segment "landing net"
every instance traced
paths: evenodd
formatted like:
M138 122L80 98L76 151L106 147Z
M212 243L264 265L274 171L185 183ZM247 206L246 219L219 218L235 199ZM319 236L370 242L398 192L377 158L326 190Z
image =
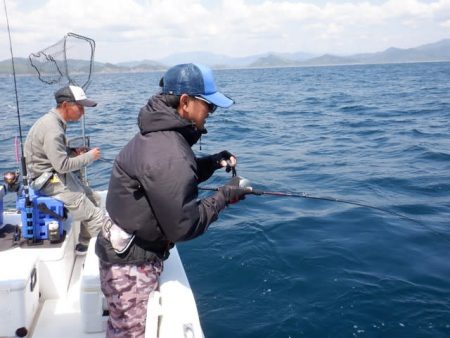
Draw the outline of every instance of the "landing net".
M46 84L76 85L82 87L85 91L91 81L91 76L93 72L94 62L95 42L93 39L73 33L68 33L58 42L40 51L29 54L29 59L32 67L37 71L39 79Z

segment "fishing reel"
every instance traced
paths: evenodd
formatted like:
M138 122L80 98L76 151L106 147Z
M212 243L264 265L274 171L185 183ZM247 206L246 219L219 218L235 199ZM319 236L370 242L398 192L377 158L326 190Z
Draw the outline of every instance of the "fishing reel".
M85 153L90 150L90 136L81 136L79 137L71 138L67 143L67 150L69 157L75 157ZM84 167L79 170L72 172L86 185L90 185L87 178L87 174L86 167Z
M227 159L226 172L232 172L232 177L228 183L229 185L236 186L242 188L248 188L249 191L252 191L251 182L247 179L237 175L236 166L232 166L231 161Z
M77 137L69 140L67 145L68 151L68 153L70 157L74 157L82 154L89 151L90 149L90 137L88 136Z
M20 173L17 169L17 171L13 171L5 172L3 176L3 179L5 183L5 187L7 192L18 192L20 188L20 183L19 179L20 175Z
M250 188L251 190L251 185L249 180L240 176L233 176L229 182L228 183L229 185L236 186L242 188Z

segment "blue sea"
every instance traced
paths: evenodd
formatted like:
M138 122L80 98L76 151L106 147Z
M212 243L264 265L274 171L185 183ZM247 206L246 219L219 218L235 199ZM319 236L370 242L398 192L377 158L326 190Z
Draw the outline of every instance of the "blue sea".
M237 102L230 110L218 109L207 122L208 134L193 149L199 156L227 149L238 156L238 174L250 180L253 187L267 191L291 192L362 203L406 216L414 221L387 212L336 202L294 197L252 196L227 208L203 236L178 245L197 303L203 330L207 338L316 337L450 337L450 63L418 63L408 64L225 70L214 71L219 88ZM87 93L99 102L98 108L88 109L85 124L93 146L99 146L106 161L97 161L89 167L88 177L92 186L99 189L107 189L112 160L126 142L137 132L136 120L139 109L157 89L161 72L126 74L95 74ZM19 134L12 76L0 79L0 172L17 168L14 139ZM54 105L53 92L56 88L42 83L32 76L18 77L19 106L24 137L34 121ZM221 170L204 185L216 187L228 181L230 175ZM80 135L80 123L69 126L69 136ZM6 206L13 206L14 197L10 193L5 200Z

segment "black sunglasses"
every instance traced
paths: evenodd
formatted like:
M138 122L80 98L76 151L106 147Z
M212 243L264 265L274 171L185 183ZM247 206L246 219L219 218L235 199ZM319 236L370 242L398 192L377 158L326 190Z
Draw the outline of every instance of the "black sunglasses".
M208 105L209 111L210 113L214 113L216 111L217 107L218 106L208 101L202 97L198 96L194 96L194 98L200 100L204 102Z

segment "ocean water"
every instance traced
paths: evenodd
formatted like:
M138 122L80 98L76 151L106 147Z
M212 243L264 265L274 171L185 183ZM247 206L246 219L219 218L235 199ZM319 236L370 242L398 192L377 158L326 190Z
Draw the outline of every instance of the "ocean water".
M359 202L404 215L417 221L412 221L386 212L335 202L289 197L249 196L243 201L227 208L204 236L178 245L197 303L205 337L278 337L450 337L450 63L409 64L237 70L219 70L215 72L218 86L237 102L228 110L218 109L207 122L208 134L193 149L199 156L227 149L238 156L238 174L250 180L254 187L262 190L292 192ZM99 146L106 161L89 166L89 180L94 188L107 189L112 159L137 130L136 121L138 110L156 90L161 73L95 74L87 93L99 101L99 107L87 111L86 126L92 145ZM2 172L16 168L15 138L18 132L13 83L11 77L0 78L0 168ZM55 104L52 95L55 88L41 83L34 77L18 77L18 86L23 135L38 117ZM226 172L218 172L206 185L219 186L230 178ZM80 134L80 123L69 126L69 136ZM5 200L6 206L12 206L14 198L9 194Z

